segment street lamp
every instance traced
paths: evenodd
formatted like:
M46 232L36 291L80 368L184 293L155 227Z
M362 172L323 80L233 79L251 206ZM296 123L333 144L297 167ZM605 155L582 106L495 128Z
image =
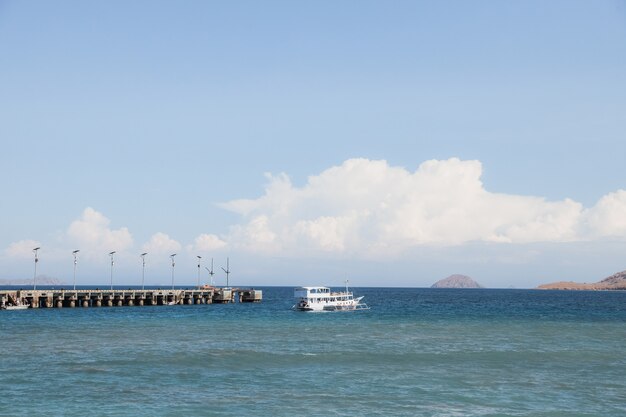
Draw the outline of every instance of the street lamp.
M231 271L230 272L229 265L229 259L227 256L227 265L225 270L222 266L222 270L226 273L226 288L230 288L229 285L229 275Z
M198 282L197 287L200 288L200 280L201 258L202 258L201 256L197 256L198 260Z
M145 270L145 257L147 254L148 253L143 253L140 255L142 259L142 291L144 290L144 286Z
M73 282L73 286L74 292L76 289L76 275L77 257L77 253L81 250L75 250L72 252L74 259L74 265Z
M171 256L170 254L172 269L172 289L174 289L174 269L175 265L174 258L176 255L177 254L172 254Z
M113 256L116 252L117 251L113 251L109 253L109 255L111 259L111 290L113 290L113 274L114 256Z
M211 269L205 267L205 270L206 268L208 272L210 277L210 282L211 288L214 284L213 277L214 273L213 268L213 258L211 258Z
M41 248L39 247L35 248L34 247L33 251L35 255L34 261L35 263L35 268L33 286L33 290L36 290L36 284L37 268L37 264L39 260L38 257L38 250Z

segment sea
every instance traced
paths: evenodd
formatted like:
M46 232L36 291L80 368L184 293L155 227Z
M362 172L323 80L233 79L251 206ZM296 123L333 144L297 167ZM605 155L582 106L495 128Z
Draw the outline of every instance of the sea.
M293 311L293 288L263 287L263 301L259 304L247 304L39 309L0 312L0 416L9 416L339 416L626 416L626 292L492 289L354 288L355 296L364 295L369 311L310 313Z

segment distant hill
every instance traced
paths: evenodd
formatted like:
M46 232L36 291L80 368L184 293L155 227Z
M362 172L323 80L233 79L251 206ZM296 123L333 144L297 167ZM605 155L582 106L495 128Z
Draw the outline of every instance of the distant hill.
M21 285L26 286L33 286L33 279L0 279L0 285L11 286L17 286ZM37 285L63 285L63 282L56 278L50 277L43 275L37 277Z
M622 271L595 283L579 283L568 281L564 281L540 285L538 289L548 289L571 290L626 290L626 271Z
M438 281L430 287L433 288L484 288L471 278L467 276L458 274L454 274L444 279Z

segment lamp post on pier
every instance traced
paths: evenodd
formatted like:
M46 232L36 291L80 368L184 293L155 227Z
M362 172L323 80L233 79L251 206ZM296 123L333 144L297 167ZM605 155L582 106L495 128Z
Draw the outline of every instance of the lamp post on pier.
M176 255L177 254L172 254L171 256L170 254L172 269L172 289L174 289L174 271L175 263L174 258Z
M229 268L229 259L227 256L227 264L226 268L221 267L223 268L222 269L226 274L226 288L230 288L229 285L229 275L231 272Z
M198 260L198 280L197 284L198 290L200 287L200 279L201 265L201 261L202 257L201 256L197 256Z
M146 265L145 261L145 257L147 254L148 253L143 253L140 255L142 259L142 291L144 290L144 286L145 270L145 265Z
M34 259L35 265L33 286L33 290L36 290L36 286L37 268L37 264L39 260L38 257L38 251L40 248L41 247L37 247L33 249L33 250L35 257Z
M214 284L213 277L214 273L213 268L213 258L211 258L211 267L210 271L209 269L205 267L205 270L206 268L208 272L210 277L210 284L212 288Z
M75 250L72 252L74 259L73 280L73 286L74 292L76 289L76 276L77 258L77 253L81 251L79 250Z
M110 289L113 290L113 271L114 259L114 255L116 252L117 251L113 251L109 253L109 255L111 259L111 276Z

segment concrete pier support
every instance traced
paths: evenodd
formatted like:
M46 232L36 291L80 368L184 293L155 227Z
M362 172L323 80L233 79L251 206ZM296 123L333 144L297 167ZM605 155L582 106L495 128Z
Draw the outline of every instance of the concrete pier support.
M62 308L63 306L63 301L61 300L57 300L56 305L57 308Z
M87 299L83 299L82 303L82 307L86 308L89 307L89 300Z
M130 306L134 306L134 300L130 299L127 301L127 305Z
M242 302L247 303L260 303L262 299L262 291L260 290L256 290L252 289L250 290L246 290L242 291Z
M234 302L232 290L228 289L221 289L217 291L216 291L213 296L213 302L221 304L225 303Z
M97 307L101 307L102 305L102 301L101 299L97 299L95 302L95 306Z
M74 299L73 299L69 301L69 306L70 308L74 308L76 305L76 303Z

